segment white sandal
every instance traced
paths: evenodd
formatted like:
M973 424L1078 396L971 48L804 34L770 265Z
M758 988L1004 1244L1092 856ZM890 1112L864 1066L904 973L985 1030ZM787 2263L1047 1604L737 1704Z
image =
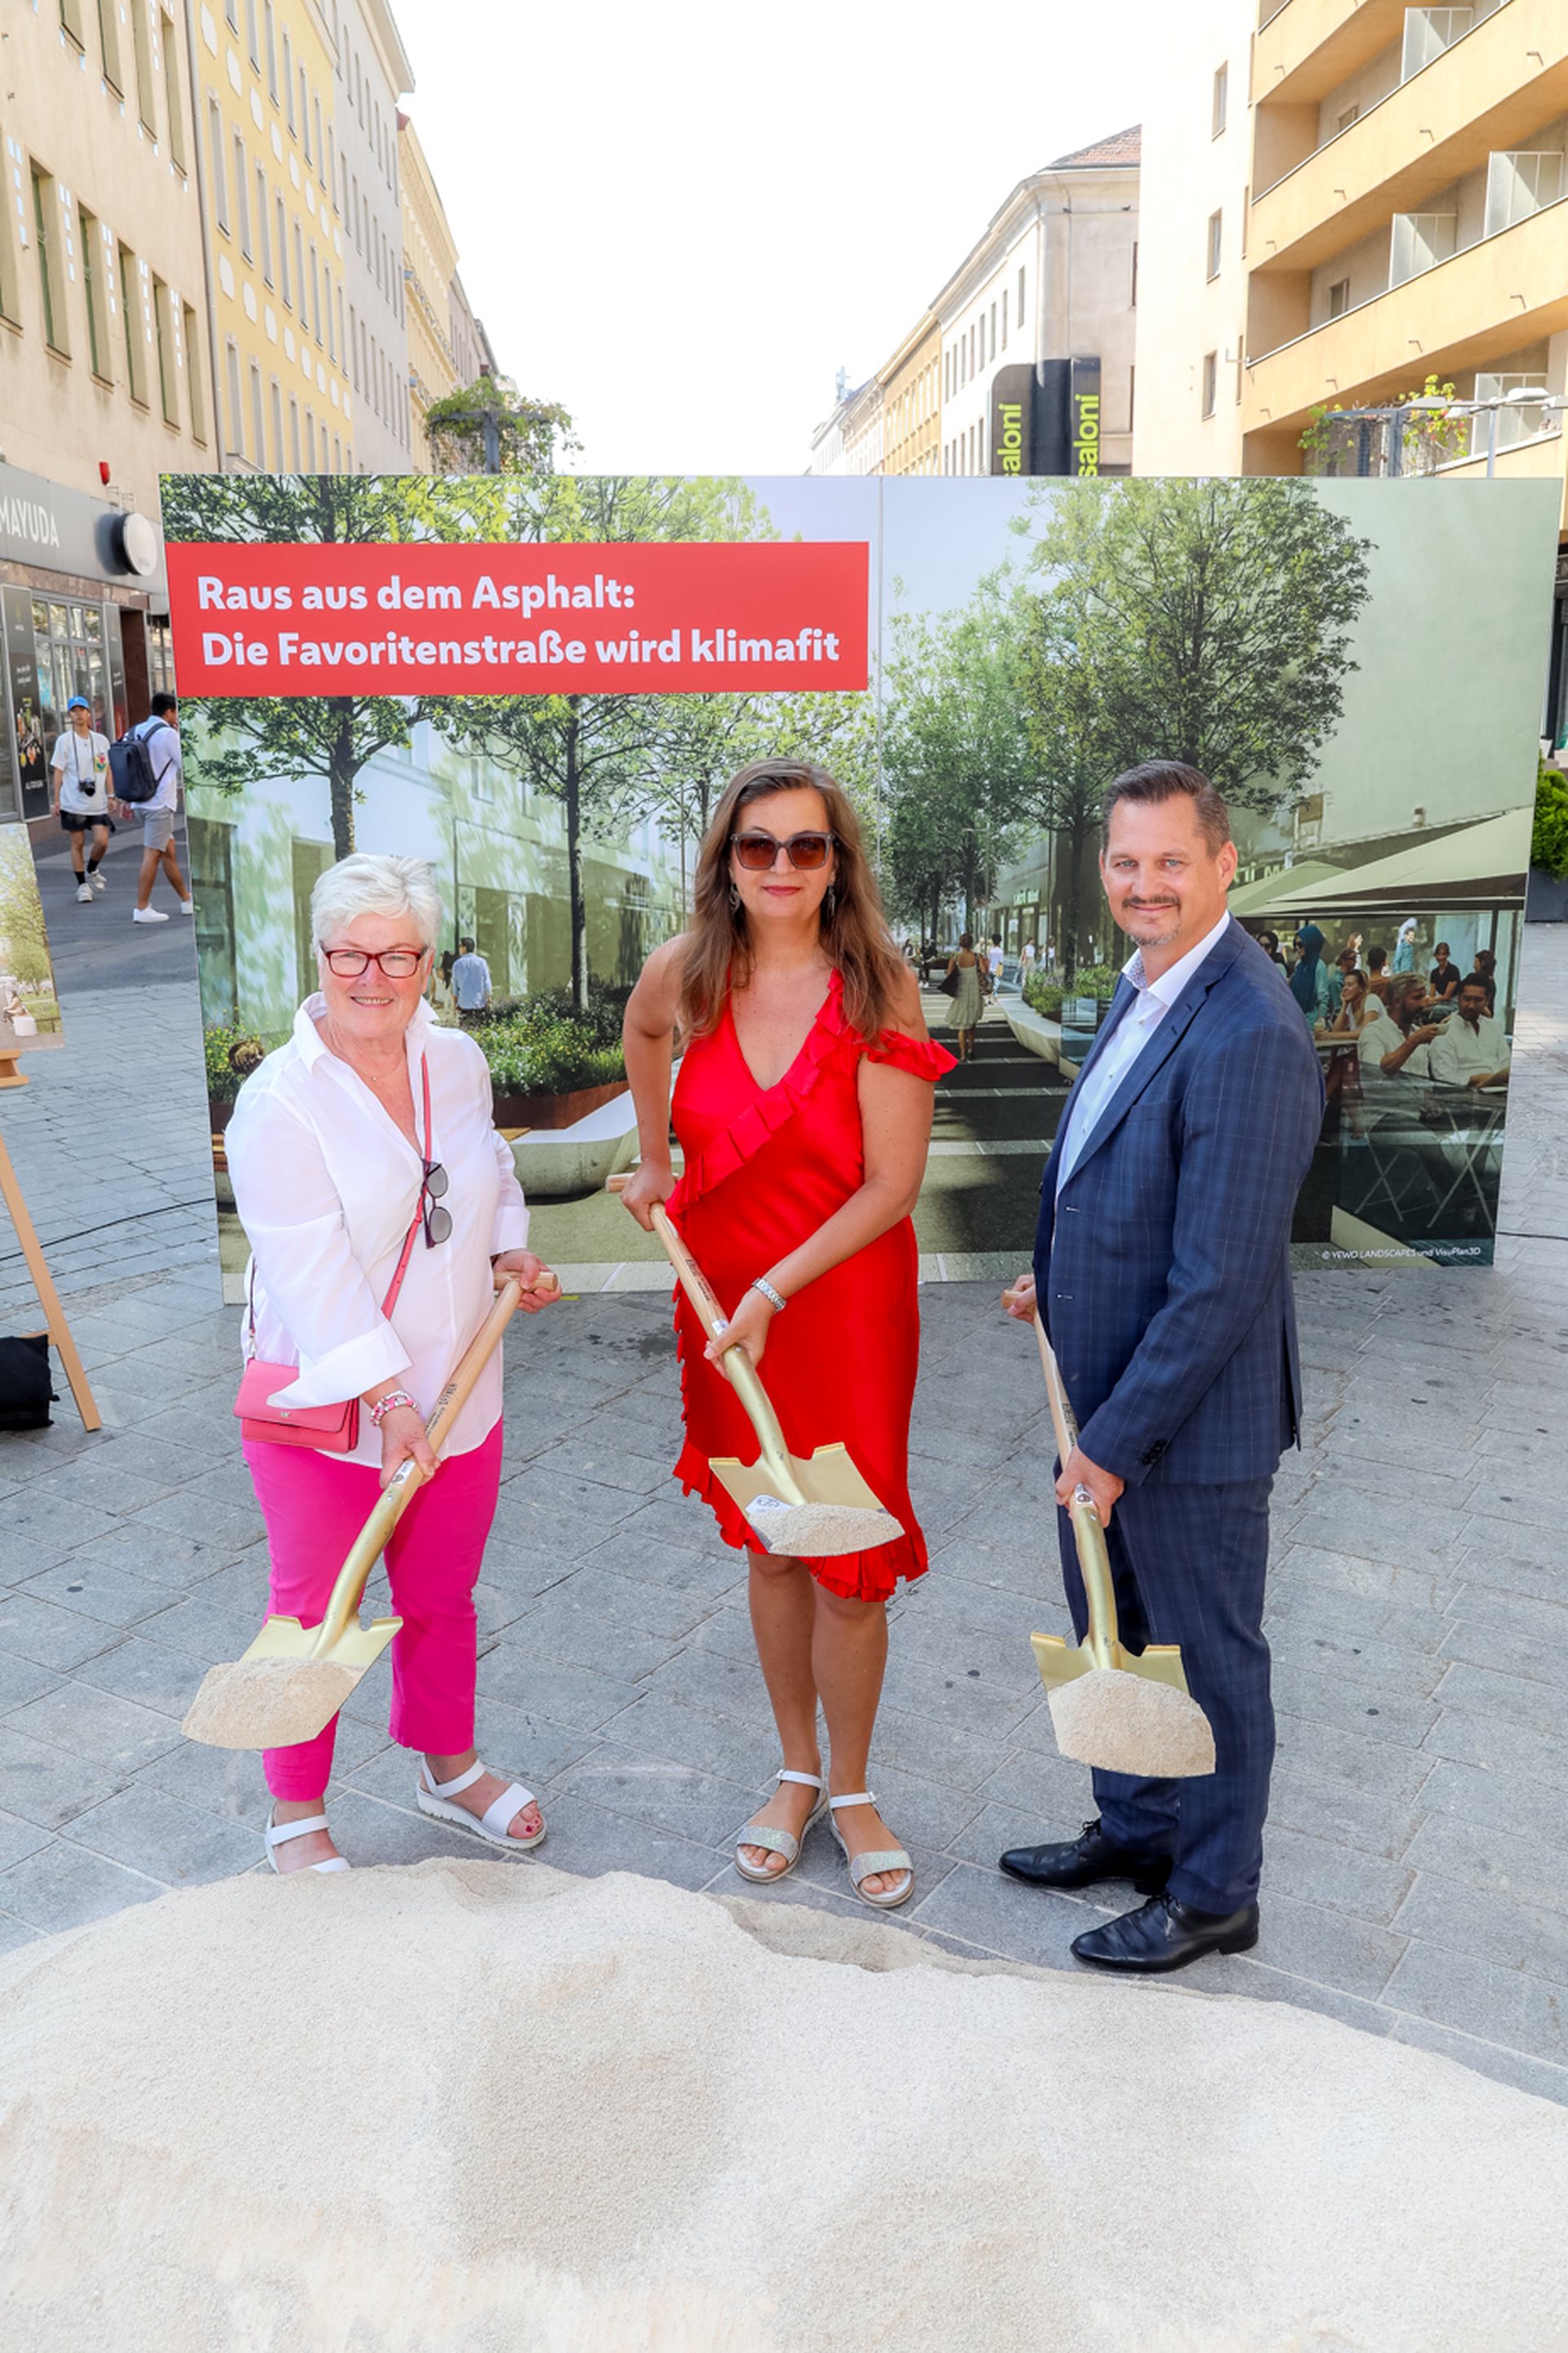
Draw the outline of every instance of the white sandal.
M827 1808L822 1777L786 1769L781 1769L774 1778L777 1783L793 1783L815 1788L818 1794L798 1839L785 1830L754 1823L744 1824L737 1837L734 1859L737 1873L752 1883L773 1883L786 1876L798 1860L807 1832ZM741 1850L749 1845L784 1856L784 1869L775 1871L746 1862Z
M265 1832L268 1861L274 1873L281 1875L275 1851L277 1847L308 1833L330 1829L326 1814L276 1826L270 1809ZM344 1856L335 1855L306 1866L310 1871L319 1873L334 1873L349 1870L352 1866Z
M416 1782L416 1801L420 1810L495 1847L516 1853L536 1847L547 1834L542 1823L537 1831L522 1838L509 1835L509 1825L518 1813L535 1801L534 1793L517 1782L511 1782L481 1817L450 1800L448 1793L463 1792L490 1769L479 1759L463 1773L438 1784L423 1759Z
M914 1884L912 1858L901 1848L868 1851L851 1858L845 1840L833 1815L837 1809L865 1805L874 1807L877 1801L870 1792L835 1796L829 1802L829 1825L846 1856L856 1894L870 1907L889 1910L903 1905L912 1893ZM905 1873L904 1885L889 1892L868 1894L861 1883L866 1877L878 1873Z

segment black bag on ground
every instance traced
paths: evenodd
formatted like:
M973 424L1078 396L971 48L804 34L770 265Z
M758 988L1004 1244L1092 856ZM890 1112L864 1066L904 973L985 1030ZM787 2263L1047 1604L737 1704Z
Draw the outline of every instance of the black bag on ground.
M147 740L132 731L111 743L109 753L111 786L114 796L126 806L141 805L152 800L157 791L159 780Z
M45 1333L0 1337L0 1431L16 1431L49 1426L49 1407L56 1398L51 1380L48 1335Z

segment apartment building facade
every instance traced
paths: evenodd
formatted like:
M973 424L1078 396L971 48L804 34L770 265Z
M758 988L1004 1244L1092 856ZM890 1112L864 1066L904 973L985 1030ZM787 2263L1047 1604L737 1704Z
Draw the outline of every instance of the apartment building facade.
M28 0L0 17L0 819L48 826L48 757L71 695L86 695L99 727L111 734L146 712L149 693L171 681L158 504L160 472L214 469L219 458L185 13L173 0Z
M397 127L398 100L413 89L412 70L386 0L329 0L336 47L333 111L343 221L343 263L347 299L350 375L355 397L354 465L361 473L407 472L415 468Z
M1100 367L1100 472L1115 475L1131 471L1135 322L1139 280L1140 131L1135 127L1059 157L1016 185L932 302L875 375L852 390L840 382L834 409L814 432L809 472L982 475L992 472L991 415L994 379L1002 367L1077 358L1097 360Z
M1139 472L1300 473L1314 459L1302 444L1317 411L1399 405L1434 378L1474 414L1447 418L1434 455L1442 473L1563 476L1561 410L1568 362L1568 16L1557 0L1477 0L1466 6L1406 6L1397 0L1209 0L1169 26L1144 154L1150 198L1138 359L1145 399L1136 461Z
M402 261L408 343L408 375L414 462L418 470L431 470L431 459L424 419L432 404L473 381L473 375L460 376L453 333L458 255L446 214L412 120L401 111L396 117L402 216Z
M940 321L930 311L922 316L878 375L883 419L882 471L889 475L931 475L941 470L941 389L942 343Z
M932 303L942 340L941 471L954 476L992 472L991 411L994 379L1003 366L1079 357L1098 358L1101 372L1100 473L1131 472L1140 206L1140 130L1135 127L1060 157L1017 185Z
M334 35L319 0L209 0L196 14L195 63L205 207L211 270L217 406L226 467L262 471L339 472L353 470L356 407L348 365L343 235L334 134Z

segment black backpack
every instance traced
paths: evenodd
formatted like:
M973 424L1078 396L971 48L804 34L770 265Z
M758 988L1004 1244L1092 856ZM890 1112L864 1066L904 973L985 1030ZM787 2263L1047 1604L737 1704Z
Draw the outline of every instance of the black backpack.
M153 800L162 778L154 767L148 740L132 730L110 745L109 756L113 794L123 804L131 807Z
M41 1333L0 1338L0 1430L14 1431L45 1427L50 1424L49 1406L55 1399L50 1373L48 1335Z

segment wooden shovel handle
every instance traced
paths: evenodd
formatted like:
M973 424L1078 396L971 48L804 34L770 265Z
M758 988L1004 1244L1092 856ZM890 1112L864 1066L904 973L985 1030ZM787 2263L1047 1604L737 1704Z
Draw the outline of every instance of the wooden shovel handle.
M399 1520L424 1480L411 1457L398 1468L364 1524L337 1577L311 1653L319 1656L330 1651L356 1616L370 1575ZM426 1421L426 1435L437 1456L519 1303L521 1286L515 1273L502 1275L490 1313L453 1371Z
M734 1388L757 1437L764 1462L785 1496L795 1499L795 1488L784 1433L756 1368L743 1346L738 1345L724 1353L719 1366ZM652 1205L651 1222L677 1276L710 1338L718 1337L728 1325L722 1309L662 1204ZM623 1176L610 1177L607 1189L619 1193L627 1180Z
M1079 1486L1069 1510L1088 1605L1089 1625L1086 1644L1099 1665L1113 1665L1119 1637L1119 1623L1103 1526L1088 1489ZM1044 1324L1037 1310L1034 1321L1060 1461L1065 1466L1079 1439L1077 1423Z

